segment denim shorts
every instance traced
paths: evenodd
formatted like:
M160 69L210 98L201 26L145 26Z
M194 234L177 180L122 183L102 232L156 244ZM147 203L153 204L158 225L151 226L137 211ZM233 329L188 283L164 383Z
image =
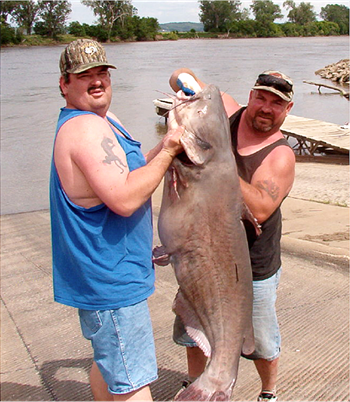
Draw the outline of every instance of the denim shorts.
M255 352L249 356L241 355L252 360L258 359L273 360L279 356L281 348L281 339L275 306L277 295L277 290L281 273L281 268L273 276L265 280L257 281L253 281L253 321L255 344ZM194 340L188 336L180 318L176 315L173 331L173 338L174 342L182 346L193 347L197 346Z
M123 394L135 391L157 379L157 367L152 327L147 300L134 305L114 310L92 311L79 309L79 314L82 331L85 338L91 341L94 354L94 359L108 387L109 392L113 394Z

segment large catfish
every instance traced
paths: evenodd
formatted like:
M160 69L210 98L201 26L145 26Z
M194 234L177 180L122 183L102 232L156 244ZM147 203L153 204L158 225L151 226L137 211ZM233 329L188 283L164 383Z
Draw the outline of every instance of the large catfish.
M158 226L162 247L155 249L155 262L161 265L167 264L167 254L174 268L179 287L173 307L175 313L181 317L187 332L210 359L204 373L193 383L177 396L176 400L229 400L236 380L241 350L246 354L252 353L254 349L252 322L252 277L248 247L242 217L246 212L241 193L235 160L232 150L229 123L224 108L219 89L213 85L208 85L200 92L184 101L175 100L174 113L177 123L186 128L181 140L185 151L174 160L165 177L164 190Z

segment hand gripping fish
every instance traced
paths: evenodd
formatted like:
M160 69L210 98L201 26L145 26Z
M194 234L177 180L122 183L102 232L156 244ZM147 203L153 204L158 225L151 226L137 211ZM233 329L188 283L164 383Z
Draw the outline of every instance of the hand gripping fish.
M174 113L177 123L186 128L181 140L185 151L174 160L165 177L163 197L158 224L159 234L162 246L154 250L154 262L160 265L165 265L170 261L174 269L179 287L173 306L174 312L181 317L187 332L197 343L209 358L206 369L200 377L177 396L176 400L229 400L236 380L241 350L245 355L254 352L254 344L252 322L252 277L248 247L242 218L248 213L243 202L235 160L232 150L229 122L225 112L219 89L213 85L208 85L201 91L190 97L185 101L175 100Z

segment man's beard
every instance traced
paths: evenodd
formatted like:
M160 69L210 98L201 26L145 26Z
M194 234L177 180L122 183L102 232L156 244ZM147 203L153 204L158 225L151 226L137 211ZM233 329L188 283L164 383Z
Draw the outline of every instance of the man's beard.
M261 113L259 114L253 118L252 123L254 129L258 131L263 132L265 133L270 131L274 126L273 118L269 115L266 115ZM266 120L264 123L260 123L258 120L259 117L265 117L270 118L271 123L267 123Z

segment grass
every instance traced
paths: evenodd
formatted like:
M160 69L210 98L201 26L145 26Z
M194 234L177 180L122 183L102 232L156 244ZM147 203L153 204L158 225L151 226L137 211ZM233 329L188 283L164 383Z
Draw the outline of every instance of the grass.
M40 35L29 35L25 36L23 40L20 44L20 46L49 46L53 45L70 43L70 42L79 38L75 36L67 34L63 35L59 35L56 39L47 38Z

